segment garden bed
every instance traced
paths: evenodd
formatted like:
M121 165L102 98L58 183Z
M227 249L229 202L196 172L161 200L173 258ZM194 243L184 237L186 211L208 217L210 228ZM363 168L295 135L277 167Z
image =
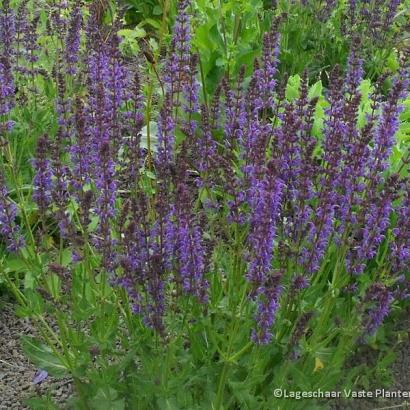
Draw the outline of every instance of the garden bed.
M56 379L50 376L37 385L33 383L38 370L25 356L20 343L21 335L35 335L36 331L27 319L18 318L15 313L16 305L10 302L5 302L0 311L0 333L2 337L0 347L0 410L17 409L29 409L25 404L26 400L32 398L49 397L62 409L67 408L68 400L73 393L72 382L70 378ZM410 381L410 338L407 337L396 346L394 363L386 370L392 374L393 378L391 386L372 385L368 390L374 390L382 388L391 391L409 391ZM395 408L407 408L404 399L385 399L373 399L339 400L329 405L334 410L366 410L403 405ZM353 358L352 364L356 365L360 363L372 367L377 367L377 358L375 352L369 347L367 351L361 352L360 357ZM410 322L406 313L400 317L395 327L396 331L408 336L410 327ZM330 403L323 403L323 408L327 407Z
M408 389L408 322L397 319L409 308L410 279L410 47L409 40L410 0L347 1L343 0L214 0L86 0L0 0L0 291L16 303L0 306L2 407L52 408L51 397L61 406L97 410L203 410L305 410L322 406L355 407L357 403L289 400L286 393L375 390L392 384L391 370L395 376L394 388ZM382 406L400 402L361 399L356 406ZM43 399L24 400L37 392ZM399 352L394 366L394 348Z

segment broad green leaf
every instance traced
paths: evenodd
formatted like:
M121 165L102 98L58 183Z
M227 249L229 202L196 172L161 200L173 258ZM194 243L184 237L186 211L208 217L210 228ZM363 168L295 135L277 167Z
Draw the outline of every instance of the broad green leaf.
M285 95L286 99L291 100L296 99L299 95L299 90L301 79L302 78L298 75L294 75L294 76L289 77L286 89Z
M147 18L146 20L145 18L145 22L147 23L156 29L160 30L161 26L161 24L160 22L156 20L151 18Z
M30 336L23 335L21 341L22 339L22 346L24 352L28 357L37 367L47 371L51 376L58 377L65 377L68 373L68 368L62 362L59 357L57 357L51 348Z
M131 39L142 38L146 36L146 31L143 29L139 27L135 27L134 29L123 29L118 31L118 35L124 38L125 39L129 40Z
M321 79L314 84L314 85L310 87L308 95L308 98L311 99L320 97L322 94L322 84Z
M367 79L361 82L359 86L359 90L362 96L362 100L361 102L363 103L369 100L369 94L371 93L372 89L371 81Z
M7 258L3 266L4 266L5 272L15 272L17 273L22 272L26 269L26 265L22 259L14 256L10 256L12 257Z
M59 300L61 295L61 280L59 276L53 273L46 277L46 281L48 288L49 291L54 300Z
M36 278L33 272L30 270L25 273L24 280L24 288L27 290L33 290L35 286L36 282Z

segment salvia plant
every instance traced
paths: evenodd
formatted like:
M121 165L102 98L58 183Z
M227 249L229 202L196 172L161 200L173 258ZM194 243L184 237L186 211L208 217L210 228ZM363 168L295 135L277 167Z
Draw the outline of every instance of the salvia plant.
M310 73L315 74L322 73L322 79L327 80L326 75L335 64L344 65L347 60L352 41L361 40L361 56L364 61L364 68L369 78L375 79L382 74L385 68L397 70L397 61L393 49L400 50L406 47L408 35L408 25L410 8L410 3L405 0L343 1L335 0L323 1L307 0L274 1L275 14L281 17L283 38L282 43L283 55L281 61L281 69L291 73L296 73L308 68ZM293 58L296 53L299 58Z
M357 372L343 369L351 351L374 341L388 314L404 305L408 295L408 275L410 264L410 197L407 154L390 166L395 150L406 150L396 140L409 86L408 60L404 54L386 92L387 73L372 85L365 81L359 42L352 42L346 70L333 66L327 90L322 94L319 82L310 88L307 71L300 76L297 88L278 76L281 36L278 19L264 36L261 54L255 61L250 79L245 81L245 66L236 77L223 77L211 98L204 98L200 75L200 57L191 46L191 21L188 0L180 0L168 53L162 65L125 58L120 50L121 15L108 26L103 23L99 0L88 7L57 2L49 10L50 19L26 9L24 2L15 9L3 0L1 13L0 106L1 123L0 232L8 257L2 261L2 276L20 304L19 315L30 317L37 326L39 337L23 337L23 347L36 366L56 377L70 375L77 389L72 408L97 409L308 408L308 403L275 398L272 391L278 387L294 390L329 390L352 385ZM27 186L15 138L24 139L24 106L29 102L40 115L42 105L52 112L39 134L29 167L34 179ZM39 128L29 123L29 130L36 134ZM46 105L52 95L53 108ZM50 40L56 49L47 50Z

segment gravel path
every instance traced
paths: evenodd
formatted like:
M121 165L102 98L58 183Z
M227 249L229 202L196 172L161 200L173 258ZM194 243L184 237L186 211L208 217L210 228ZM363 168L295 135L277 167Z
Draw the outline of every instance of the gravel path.
M64 409L64 403L71 394L72 387L69 379L54 379L49 377L39 384L34 384L33 382L37 369L27 360L22 351L20 344L20 335L33 335L34 331L28 320L17 318L14 312L15 306L7 303L5 304L0 303L0 410L19 409L29 409L24 403L26 399L38 395L44 395L50 392L51 396L61 409Z

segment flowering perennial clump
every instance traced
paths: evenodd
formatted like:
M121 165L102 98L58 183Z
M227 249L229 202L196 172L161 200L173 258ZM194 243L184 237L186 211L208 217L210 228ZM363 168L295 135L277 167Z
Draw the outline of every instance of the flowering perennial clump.
M0 174L0 236L9 253L19 253L38 276L32 282L54 298L54 284L63 281L66 294L76 287L81 297L72 307L78 317L89 319L86 304L103 305L114 295L119 298L107 308L120 310L132 336L147 329L155 335L155 348L175 338L184 342L184 349L199 349L195 337L207 339L209 326L219 326L215 318L219 314L234 333L225 357L218 349L213 355L236 365L236 354L231 357L241 326L251 346L282 344L286 336L291 350L283 355L298 361L301 340L333 344L319 333L308 332L312 320L320 333L326 323L333 329L339 327L333 313L339 305L355 320L355 331L347 339L363 341L374 335L395 304L400 304L409 294L405 276L410 270L410 179L405 156L397 170L389 167L409 86L409 66L404 57L387 90L384 76L365 94L362 87L364 72L359 40L353 36L346 70L336 66L330 72L328 89L321 95L311 96L308 72L302 74L296 97L287 94L287 80L280 76L280 45L279 20L274 20L250 75L245 66L236 78L222 77L211 101L201 98L200 57L191 45L190 1L180 0L169 52L163 64L151 63L145 72L140 61L131 61L122 54L118 19L108 31L98 14L98 1L85 14L80 4L73 7L69 20L63 9L55 10L47 30L56 32L60 49L49 75L41 68L40 16L28 16L23 4L16 13L3 0L0 51L0 127L2 156ZM10 146L15 111L26 98L40 104L37 87L29 88L34 96L20 95L13 84L20 78L33 85L39 77L54 84L53 117L37 142L31 165L32 190L10 192L9 183L18 184ZM351 0L349 10L352 27L367 18L375 30L390 24L398 1L379 16ZM26 215L22 198L32 204L32 219ZM190 329L180 337L173 319ZM327 2L326 13L330 13L335 2ZM40 274L55 275L43 282ZM247 344L238 351L247 352Z
M388 254L390 274L402 272L408 265L407 182L398 175L386 174L398 127L402 101L408 88L408 72L405 67L397 74L387 97L373 94L373 107L364 126L359 127L357 120L362 96L359 90L363 72L357 44L352 51L344 78L337 67L332 73L320 141L312 134L313 120L317 98L309 99L307 77L302 78L299 98L289 102L278 87L279 38L276 22L265 36L261 61L257 61L248 87L243 86L243 70L234 89L226 78L222 84L224 99L218 90L211 112L205 105L199 106L198 59L190 47L190 19L187 13L188 2L180 1L170 52L164 70L165 96L158 117L158 141L152 164L142 160L148 153L141 145L143 113L138 73L133 73L119 51L119 40L114 32L106 40L99 36L96 21L90 18L86 32L90 39L83 73L77 71L82 23L81 7L75 7L67 27L65 59L69 74L86 76L86 92L73 103L66 99L64 80L58 75L59 136L52 151L47 135L39 139L33 166L35 172L33 199L44 219L59 215L60 234L75 248L76 261L83 259L77 244L84 242L67 207L72 200L79 206L79 223L101 256L101 268L109 273L112 282L126 289L137 313L144 316L147 324L163 332L168 306L167 292L171 285L207 304L212 251L215 241L230 242L229 238L209 237L206 231L216 219L247 233L238 257L240 270L248 284L249 299L257 304L253 339L260 343L269 343L275 316L291 275L294 289L304 290L324 264L334 242L341 250L346 286L355 282L376 256L391 227L391 215L396 210L399 218ZM2 33L4 40L1 68L2 80L1 104L3 117L11 110L13 97L12 58L15 44L14 13L6 4L1 16L11 27ZM393 298L391 291L377 283L364 299L381 304L370 312L366 329L371 334L387 313ZM15 237L16 206L9 204L4 209L2 233L14 251L21 247L21 239ZM23 41L30 64L37 60L36 28L39 20L35 18L24 27ZM197 202L200 197L219 185L226 190L226 195L208 194L208 204ZM147 171L153 174L148 192L141 187ZM89 220L95 217L98 221L96 229L89 231ZM3 201L8 201L3 181ZM130 92L133 75L136 89ZM58 212L51 206L54 199ZM54 160L48 158L53 150Z

